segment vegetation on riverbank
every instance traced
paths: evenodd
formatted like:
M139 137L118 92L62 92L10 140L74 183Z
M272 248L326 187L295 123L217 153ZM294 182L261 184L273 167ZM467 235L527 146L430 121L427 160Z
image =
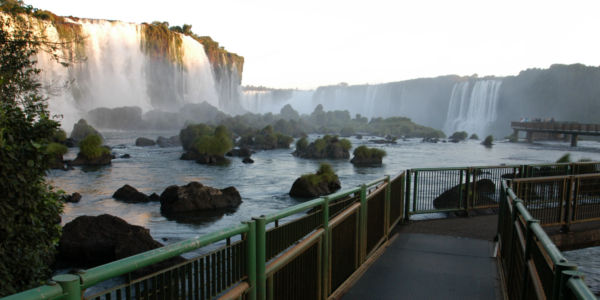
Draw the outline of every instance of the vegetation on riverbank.
M50 266L53 262L56 246L61 233L60 216L63 206L59 192L55 192L45 180L45 173L48 168L48 143L60 124L50 119L45 100L40 93L41 86L36 79L39 70L35 68L34 58L42 42L29 28L15 25L11 19L0 19L0 104L0 192L0 254L0 297L4 296L39 285L51 275ZM3 12L7 4L17 3L21 7L22 1L0 1Z

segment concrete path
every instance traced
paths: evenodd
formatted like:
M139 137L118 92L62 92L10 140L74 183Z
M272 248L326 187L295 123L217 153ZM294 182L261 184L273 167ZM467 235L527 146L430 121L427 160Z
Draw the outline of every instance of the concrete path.
M439 235L416 233L401 233L348 292L343 296L343 300L360 299L502 299L496 261L492 256L494 243L487 240Z

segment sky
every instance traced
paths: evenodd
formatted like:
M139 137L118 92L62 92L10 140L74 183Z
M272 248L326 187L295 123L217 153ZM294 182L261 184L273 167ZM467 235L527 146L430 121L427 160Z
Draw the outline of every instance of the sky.
M136 23L158 21L167 21L171 25L191 24L194 32L200 35L209 35L228 50L245 57L242 85L307 89L344 82L350 84L372 84L452 74L462 75L495 76L515 75L528 68L546 68L555 63L567 64L578 63L596 66L600 65L600 37L598 39L600 0L542 1L514 0L494 1L481 0L473 1L462 0L444 1L425 0L405 1L365 0L361 1L315 0L290 1L280 0L213 0L209 1L155 0L24 0L27 4L65 16L118 20Z

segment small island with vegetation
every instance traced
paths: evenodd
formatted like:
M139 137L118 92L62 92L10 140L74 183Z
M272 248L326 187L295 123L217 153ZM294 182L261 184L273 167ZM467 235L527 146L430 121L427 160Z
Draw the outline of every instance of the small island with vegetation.
M350 162L356 166L382 166L382 158L387 155L386 151L381 149L375 148L371 148L361 145L355 149L353 153L354 156Z
M326 135L322 138L319 138L309 144L306 138L299 139L296 143L296 149L293 153L293 155L301 158L318 159L328 158L331 159L349 159L349 151L352 146L350 141L346 139L339 139L338 136Z
M242 136L237 145L241 148L246 148L254 150L269 150L281 148L287 149L292 142L293 141L293 137L275 131L271 125L267 125L267 126L260 130Z
M99 166L112 164L111 163L112 156L108 147L102 145L102 138L98 135L92 134L85 137L79 144L80 151L75 159L69 164L76 166L80 166L84 165L89 166Z
M330 194L340 189L341 185L338 177L335 173L330 165L326 163L321 163L319 168L315 174L305 174L295 180L289 193L290 197L307 198L313 198Z
M224 126L220 125L213 129L211 126L204 124L197 124L193 125L189 125L180 131L180 137L183 149L186 151L181 157L182 160L194 160L198 163L203 164L223 164L229 161L223 156L232 148L233 144L229 130Z

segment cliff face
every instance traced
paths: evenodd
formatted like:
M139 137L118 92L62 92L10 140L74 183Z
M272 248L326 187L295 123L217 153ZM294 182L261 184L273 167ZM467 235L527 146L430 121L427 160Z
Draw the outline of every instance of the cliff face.
M114 21L84 19L57 16L48 11L31 10L8 14L0 12L2 18L14 20L38 33L57 47L39 50L37 67L42 70L40 79L49 98L51 112L64 115L63 126L67 127L90 110L100 107L138 106L145 112L153 110L177 111L186 104L206 102L228 113L234 113L242 111L239 101L241 79L244 59L236 54L228 52L209 37L198 37L190 31L180 32L164 22L136 24Z

